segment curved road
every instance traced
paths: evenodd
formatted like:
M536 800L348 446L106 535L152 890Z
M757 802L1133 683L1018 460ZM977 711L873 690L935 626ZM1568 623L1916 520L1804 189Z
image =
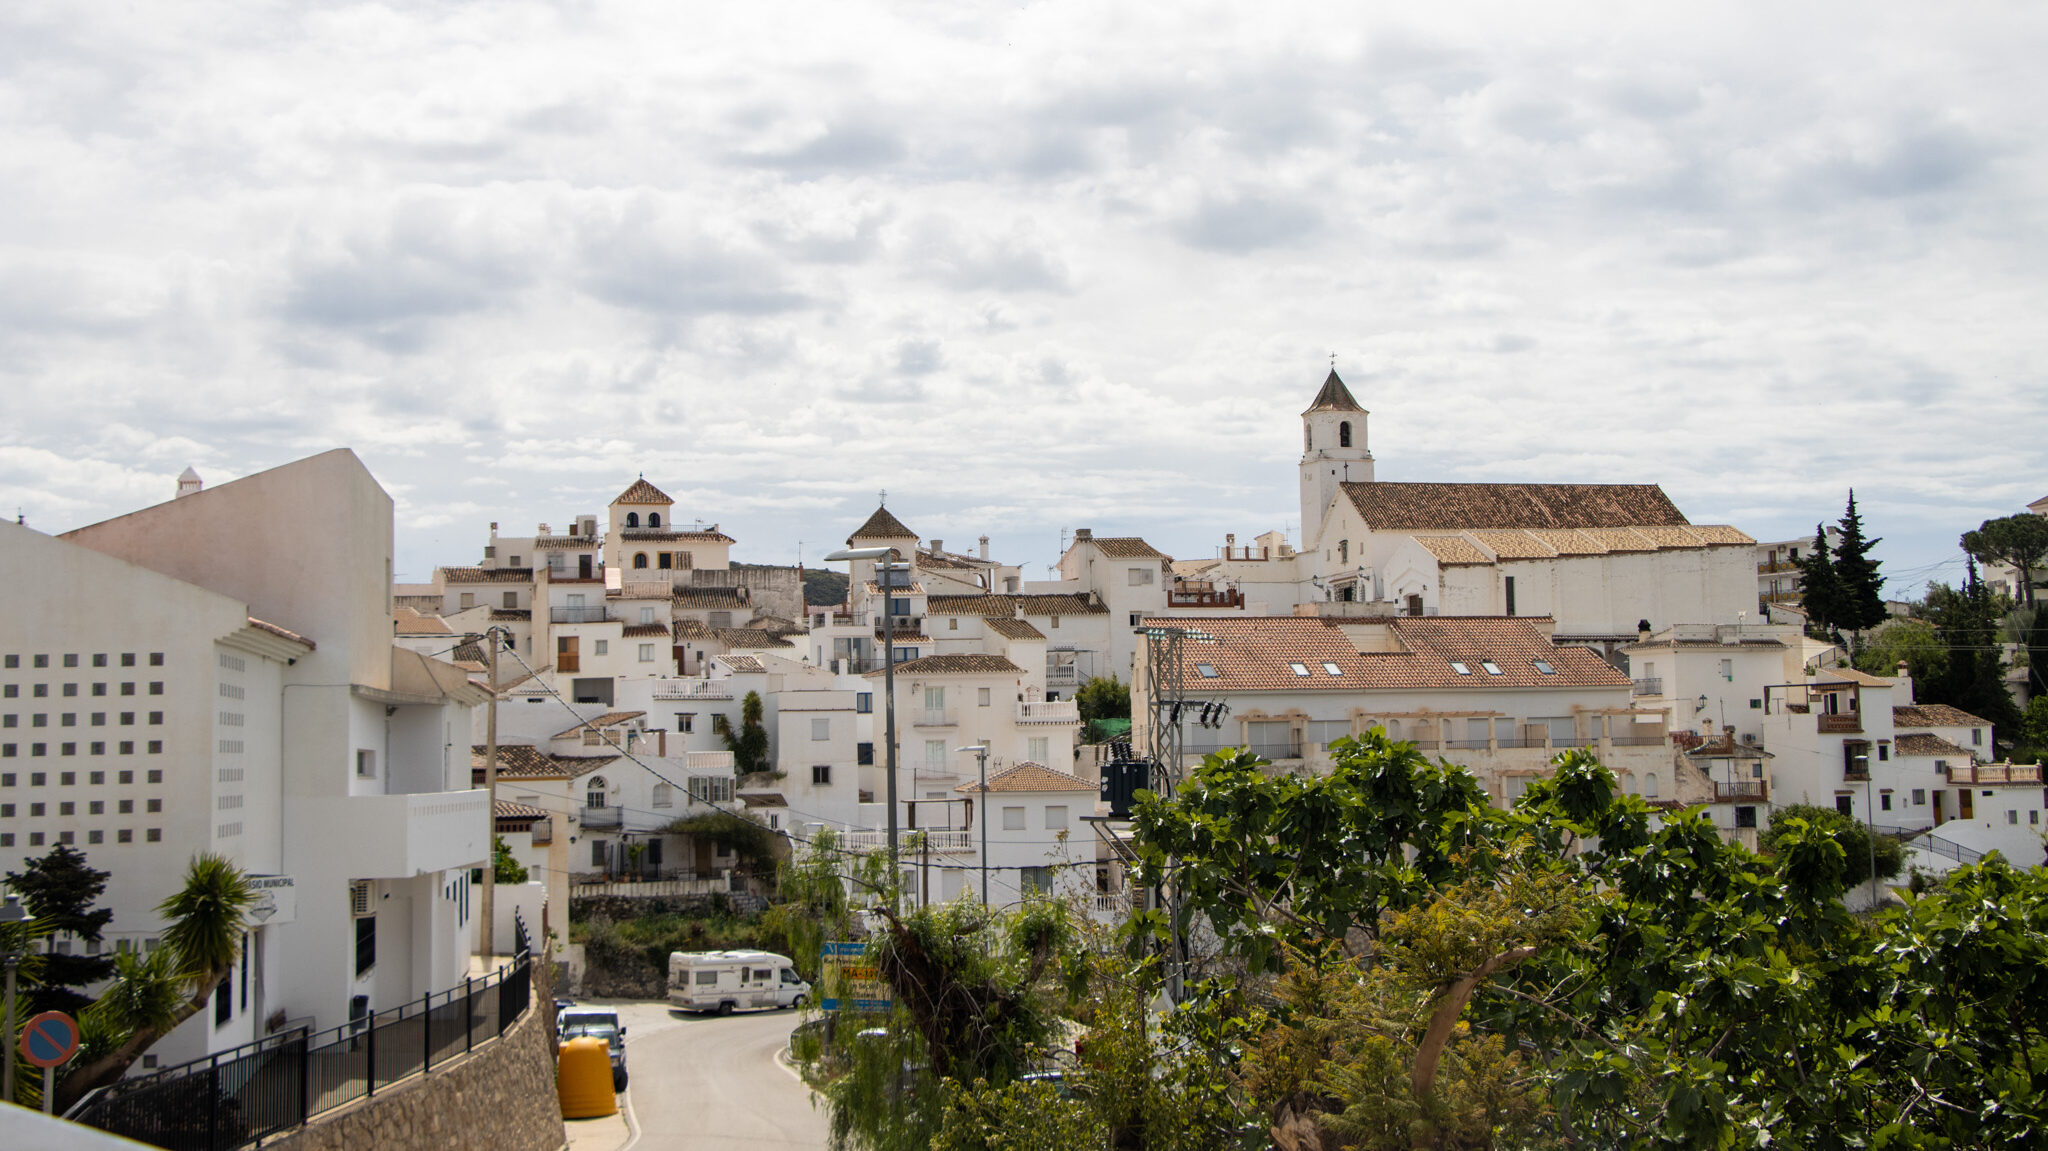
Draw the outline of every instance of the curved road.
M822 1149L827 1146L828 1116L824 1106L777 1057L800 1018L794 1010L742 1013L727 1017L672 1014L663 1003L630 1002L616 1005L627 1029L629 1081L627 1097L642 1135L634 1151L681 1149Z

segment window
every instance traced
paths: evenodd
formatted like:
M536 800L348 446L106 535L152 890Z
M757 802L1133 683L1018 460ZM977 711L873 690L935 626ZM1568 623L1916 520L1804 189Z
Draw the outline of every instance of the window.
M1838 794L1835 798L1836 809L1842 814L1849 815L1853 814L1852 796L1845 794Z
M1352 436L1351 425L1349 421L1342 421L1339 426L1339 447L1348 448L1352 446Z
M2007 817L2007 821L2009 825L2017 825L2018 821L2018 811L2014 809L2008 809L2006 813Z
M1534 667L1541 675L1552 675L1556 674L1553 666L1547 661L1539 658L1532 661Z
M162 832L160 828L148 828L145 833L145 842L161 842L162 836Z
M657 553L657 565L658 569L667 570L673 570L674 560L673 553L665 552Z
M1656 773L1652 772L1646 774L1644 778L1643 796L1647 799L1654 799L1658 797L1659 791L1659 782Z
M654 661L655 644L651 643L640 643L638 647L638 662L647 663Z
M829 718L812 718L811 725L811 740L816 741L825 741L831 738L830 728L831 724Z
M593 645L595 656L604 656L608 654L608 639L596 639Z
M1219 674L1215 667L1208 663L1197 663L1196 668L1199 675L1205 678L1216 678Z
M694 731L694 725L695 713L676 713L677 729L680 733L690 733Z
M958 630L958 621L957 617L949 617L948 622L948 630Z
M117 812L120 814L132 814L134 810L134 801L131 799L123 799L118 801L117 806Z
M726 734L730 732L730 717L724 713L712 713L712 730L714 734Z
M471 592L464 592L460 594L460 608L466 610L475 607L476 603L475 593ZM130 693L124 690L124 694L130 694Z
M1021 806L1004 807L1002 811L1003 825L1003 830L1024 830L1026 826L1025 817L1025 808Z
M628 512L626 518L625 526L629 528L637 528L641 525L638 512Z
M373 750L359 749L356 752L356 775L360 778L374 778L376 774L376 754Z
M812 785L817 786L823 786L831 784L831 767L828 763L824 765L814 765L812 769Z
M1068 807L1061 805L1048 805L1045 809L1045 829L1050 830L1063 830L1067 828Z
M651 793L651 803L654 808L667 808L673 806L673 786L666 783L658 783L653 786Z
M601 776L594 776L586 783L585 807L590 808L603 808L607 807L608 791L608 785L606 779Z
M1505 576L1504 581L1505 615L1513 617L1516 613L1516 584L1514 576Z
M633 568L637 570L646 569L648 566L648 557L646 553L635 553L632 564Z
M1027 758L1043 766L1049 757L1049 737L1032 737L1027 740Z
M1482 667L1489 675L1499 676L1504 674L1501 668L1492 660L1484 660L1480 662Z
M161 798L150 798L145 801L146 812L151 813L161 813L163 809L162 806L163 802Z
M856 744L856 765L874 765L874 746L872 742L861 742Z
M1732 682L1733 677L1732 664L1732 659L1720 659L1718 665L1718 673L1725 681Z
M1337 549L1337 559L1341 562L1348 562L1348 540L1340 540Z
M688 790L691 801L713 803L729 802L732 798L735 780L729 775L724 776L705 776L691 777L688 781Z
M1335 663L1325 661L1322 666L1327 675L1334 677L1341 677L1344 673L1341 667Z
M1911 790L1911 804L1914 806L1924 806L1926 803L1926 789L1922 788L1916 788Z
M1983 729L1972 728L1972 742L1973 746L1981 746L1983 743Z
M164 666L165 658L162 652L150 653L149 660L149 666Z
M502 593L502 608L508 610L516 610L518 605L516 591L507 591Z
M871 692L861 692L856 694L856 711L860 714L871 714L873 710L873 696Z
M1128 569L1127 578L1129 586L1149 586L1154 584L1156 573L1154 569L1146 567Z
M1312 674L1305 663L1295 661L1288 664L1294 675L1298 677L1307 677Z
M1455 673L1462 676L1471 675L1469 668L1461 661L1450 661L1450 666Z
M1888 761L1890 758L1891 744L1887 741L1880 741L1878 744L1878 757L1880 761Z
M376 959L376 916L372 914L355 919L355 976L360 977L368 973L374 966Z
M2028 813L2029 817L2028 821L2030 825L2038 825L2040 821L2040 813L2039 809L2030 809Z
M1740 828L1753 828L1757 827L1756 807L1751 806L1735 808L1735 827Z
M228 981L223 981L217 988L214 997L214 1023L216 1027L224 1025L231 1021L233 1010L233 1000L232 989Z
M1880 809L1884 811L1889 811L1893 809L1893 793L1889 790L1885 790L1880 793Z
M947 763L946 744L945 740L925 740L924 745L924 761L928 768L943 770Z

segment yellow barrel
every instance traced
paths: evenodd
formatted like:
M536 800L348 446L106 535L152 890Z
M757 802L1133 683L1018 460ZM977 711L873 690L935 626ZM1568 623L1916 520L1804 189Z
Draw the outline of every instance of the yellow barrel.
M586 1036L560 1043L558 1055L558 1095L562 1116L566 1119L594 1118L615 1114L618 1108L613 1088L608 1043L602 1038Z

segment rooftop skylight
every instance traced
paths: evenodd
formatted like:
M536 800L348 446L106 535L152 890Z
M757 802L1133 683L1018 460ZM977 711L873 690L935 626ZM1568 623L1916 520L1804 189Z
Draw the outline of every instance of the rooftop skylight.
M1547 661L1539 658L1532 661L1535 668L1540 674L1547 675L1556 675L1554 667Z
M1450 665L1454 672L1460 675L1470 675L1471 673L1467 665L1460 661L1452 660Z
M1289 667L1297 677L1307 677L1312 674L1306 664L1301 662L1290 662Z
M1217 678L1219 674L1213 665L1206 663L1199 663L1195 666L1197 671L1202 677L1209 678Z
M1327 674L1334 677L1344 675L1343 671L1340 666L1332 662L1324 662L1323 667Z
M1490 660L1483 660L1481 664L1482 668L1490 675L1499 676L1504 674L1501 668L1494 662Z

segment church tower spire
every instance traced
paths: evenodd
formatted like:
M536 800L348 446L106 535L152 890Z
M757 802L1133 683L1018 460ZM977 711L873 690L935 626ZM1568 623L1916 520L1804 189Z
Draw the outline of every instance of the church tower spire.
M1333 366L1310 407L1303 412L1304 450L1300 463L1302 551L1314 551L1320 544L1322 518L1342 483L1373 481L1373 458L1367 443L1368 412L1358 403Z

